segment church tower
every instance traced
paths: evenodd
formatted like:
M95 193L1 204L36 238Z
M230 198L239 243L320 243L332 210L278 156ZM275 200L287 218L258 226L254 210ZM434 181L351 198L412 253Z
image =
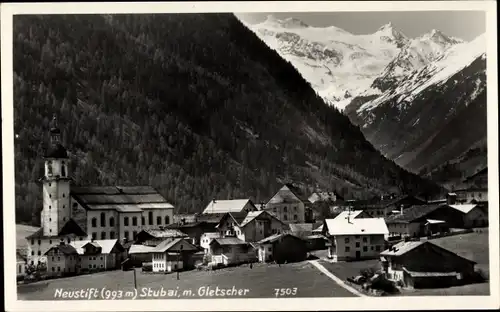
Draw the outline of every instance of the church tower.
M43 236L57 236L64 225L71 217L70 196L69 159L66 149L61 145L61 131L58 127L55 115L51 123L50 136L50 146L44 155L45 167L44 175L41 180L43 185L43 209L41 215L41 221L43 228Z

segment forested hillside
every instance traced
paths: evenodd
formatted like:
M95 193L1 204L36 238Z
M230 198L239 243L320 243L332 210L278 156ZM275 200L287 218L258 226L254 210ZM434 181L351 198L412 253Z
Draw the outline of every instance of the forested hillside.
M293 181L303 188L335 189L347 197L368 195L361 189L376 193L398 191L431 193L441 191L438 187L401 169L381 156L364 138L360 130L334 108L326 105L292 66L284 61L230 14L164 14L160 15L74 16L14 16L14 92L16 147L16 215L19 222L38 223L42 194L37 181L42 175L42 153L48 142L48 127L53 114L57 114L64 144L70 153L75 185L150 184L155 187L181 211L199 212L210 199L251 197L255 201L267 200L283 182Z

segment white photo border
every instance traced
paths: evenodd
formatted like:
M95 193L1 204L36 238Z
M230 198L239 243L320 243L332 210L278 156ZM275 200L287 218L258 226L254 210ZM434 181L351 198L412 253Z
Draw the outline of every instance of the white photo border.
M4 238L5 307L7 311L147 311L185 311L201 310L218 311L297 310L397 310L420 309L428 310L449 309L496 309L500 306L499 299L499 247L498 140L498 97L497 54L496 1L365 1L278 2L273 2L149 2L121 3L2 3L0 7L1 13L2 134ZM490 206L489 219L490 296L458 296L337 298L235 299L214 299L126 300L106 301L102 300L76 301L17 301L15 258L16 243L15 236L15 202L14 163L13 101L13 14L97 14L130 13L210 13L221 12L236 13L259 12L321 12L323 11L346 12L369 11L484 11L486 15L487 51L487 113L489 184L489 200Z

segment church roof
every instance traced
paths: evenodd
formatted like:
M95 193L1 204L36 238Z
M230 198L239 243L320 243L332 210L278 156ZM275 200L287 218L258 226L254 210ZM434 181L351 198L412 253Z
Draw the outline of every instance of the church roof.
M92 186L88 187L71 187L71 196L74 198L85 208L89 210L115 210L121 212L140 212L144 209L173 209L174 207L160 194L153 187L147 186Z
M68 154L66 149L59 143L57 143L49 148L46 152L44 156L46 158L68 158Z

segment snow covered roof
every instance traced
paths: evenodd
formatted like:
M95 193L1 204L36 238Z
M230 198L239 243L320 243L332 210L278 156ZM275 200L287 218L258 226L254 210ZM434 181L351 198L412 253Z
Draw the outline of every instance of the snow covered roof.
M387 226L383 218L354 218L351 211L351 217L347 219L346 215L340 215L333 219L325 219L325 223L328 230L328 234L333 236L336 235L384 235L389 233Z
M153 252L156 248L157 247L143 245L139 244L134 244L136 245L131 245L129 250L128 253L131 254L149 253Z
M427 219L427 223L432 224L436 224L445 223L445 221L441 220L439 220Z
M101 253L104 254L109 254L117 243L118 243L118 239L107 239L105 240L94 240L93 242L90 240L73 241L69 244L72 246L76 249L79 255L80 255L84 254L84 250L83 248L86 244L91 243L100 247L101 247Z
M450 205L450 207L451 207L462 212L466 214L468 213L478 205L474 204L460 204L458 205Z
M235 200L213 200L208 204L202 214L224 213L231 212L242 212L244 208L250 202L250 199L237 199Z
M393 246L390 248L381 252L380 255L385 256L399 256L404 254L425 243L425 241L404 241L399 243L398 243Z

